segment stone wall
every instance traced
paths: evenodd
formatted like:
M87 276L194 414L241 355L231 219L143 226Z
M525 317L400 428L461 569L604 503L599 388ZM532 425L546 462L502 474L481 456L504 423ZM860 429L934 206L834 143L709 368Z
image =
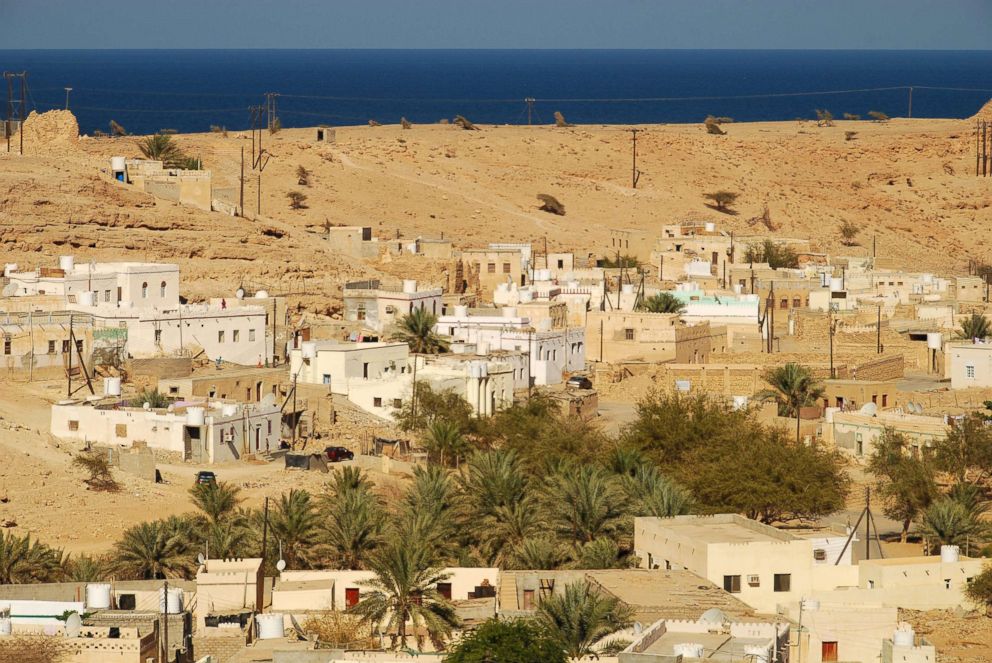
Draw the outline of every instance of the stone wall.
M150 388L157 388L159 379L189 377L192 373L192 359L188 357L162 357L160 358L149 358L133 359L128 362L126 370L132 382Z
M239 631L229 635L195 636L192 640L193 654L194 660L210 655L216 663L226 663L245 648L245 636Z
M883 381L901 379L905 374L905 357L901 354L894 354L857 364L852 371L852 378L859 380Z

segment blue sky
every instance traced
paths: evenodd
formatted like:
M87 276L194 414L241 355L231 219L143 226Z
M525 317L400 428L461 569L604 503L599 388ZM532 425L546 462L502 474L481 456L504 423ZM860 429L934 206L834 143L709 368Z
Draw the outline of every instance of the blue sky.
M992 43L987 32L992 24L992 0L487 0L155 0L0 0L0 48L555 48L962 49L988 49Z

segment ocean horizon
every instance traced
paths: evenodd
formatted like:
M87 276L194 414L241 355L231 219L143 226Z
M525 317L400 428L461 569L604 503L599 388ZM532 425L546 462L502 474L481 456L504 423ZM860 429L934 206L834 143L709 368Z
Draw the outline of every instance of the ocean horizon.
M909 115L911 86L913 117L967 118L992 96L992 51L800 50L436 50L374 49L148 50L0 50L0 69L28 72L28 109L42 111L65 107L65 87L72 87L68 101L84 132L107 131L111 119L138 135L170 128L183 133L208 131L212 125L240 131L249 127L248 106L264 104L265 92L277 93L277 114L285 127L399 122L402 116L415 123L432 123L461 114L478 123L527 124L551 124L556 110L575 124L635 124L700 122L709 114L745 121L813 119L817 109L827 109L840 119L845 113L866 116L870 110L901 118Z

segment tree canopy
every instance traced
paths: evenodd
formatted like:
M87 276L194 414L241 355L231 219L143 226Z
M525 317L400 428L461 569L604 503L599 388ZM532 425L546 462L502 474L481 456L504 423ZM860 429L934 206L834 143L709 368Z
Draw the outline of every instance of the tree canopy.
M527 619L503 620L494 618L485 622L465 637L454 646L444 659L445 663L566 663L568 659L557 638L539 622Z

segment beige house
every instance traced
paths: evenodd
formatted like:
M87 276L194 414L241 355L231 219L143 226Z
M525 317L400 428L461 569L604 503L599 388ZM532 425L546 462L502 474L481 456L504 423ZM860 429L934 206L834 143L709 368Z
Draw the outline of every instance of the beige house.
M815 589L832 589L838 586L856 586L858 569L850 564L850 547L840 556L847 535L836 533L812 533L808 536L802 536L759 523L735 514L722 514L711 516L680 516L672 518L635 517L634 550L645 568L685 569L712 582L760 612L774 612L779 604L797 601Z
M373 236L372 227L358 226L330 226L327 232L327 239L334 250L356 258L377 258L379 254L379 243L377 238Z
M726 351L727 333L724 327L711 327L708 322L690 326L682 323L676 314L618 311L592 311L587 314L585 338L587 351L586 356L589 360L606 362L643 361L650 362L673 361L680 363L702 364L707 362L711 353L722 353Z
M79 366L81 357L89 372L93 371L91 362L94 346L94 331L91 317L77 314L73 318L70 332L70 313L7 314L0 317L0 373L14 379L49 379L64 378L70 367L70 353L74 379L85 380Z
M208 211L212 210L212 176L210 171L166 168L161 161L138 159L127 159L124 164L123 181L156 197ZM120 177L112 159L112 169L119 180Z
M263 560L259 558L246 558L244 559L208 559L198 568L196 576L197 593L194 617L197 631L201 632L207 628L207 618L214 616L229 616L244 612L260 611L263 606L264 577L263 572Z
M66 654L58 659L62 663L154 663L161 661L158 632L152 632L141 635L138 628L128 627L102 627L84 626L73 636L67 635L65 626L15 626L12 630L11 636L30 641L38 641L39 650L42 650L41 640L58 638L58 643ZM16 659L5 659L5 647L0 642L0 660L9 660L13 662Z
M641 263L647 263L651 258L651 249L654 236L654 232L638 229L611 228L609 232L609 242L603 247L602 255L614 261L618 254L623 257L629 256L635 258Z
M859 458L868 458L874 451L876 442L886 429L890 429L906 438L909 443L911 452L918 455L924 449L932 446L935 440L943 439L947 433L947 425L942 418L901 413L893 411L879 411L874 415L858 411L854 412L839 412L828 408L823 429L825 441Z
M519 249L507 248L500 249L492 248L484 249L468 249L461 252L462 261L478 272L480 295L490 302L496 289L502 283L511 283L519 285L526 285L525 261L523 253Z
M158 388L161 393L172 399L206 398L211 399L234 399L247 403L257 403L266 395L278 396L281 388L288 380L285 368L238 368L230 370L217 370L212 366L204 373L176 378L163 378L158 381Z
M953 389L964 389L974 387L992 387L992 344L963 342L948 344L945 349L945 359Z

